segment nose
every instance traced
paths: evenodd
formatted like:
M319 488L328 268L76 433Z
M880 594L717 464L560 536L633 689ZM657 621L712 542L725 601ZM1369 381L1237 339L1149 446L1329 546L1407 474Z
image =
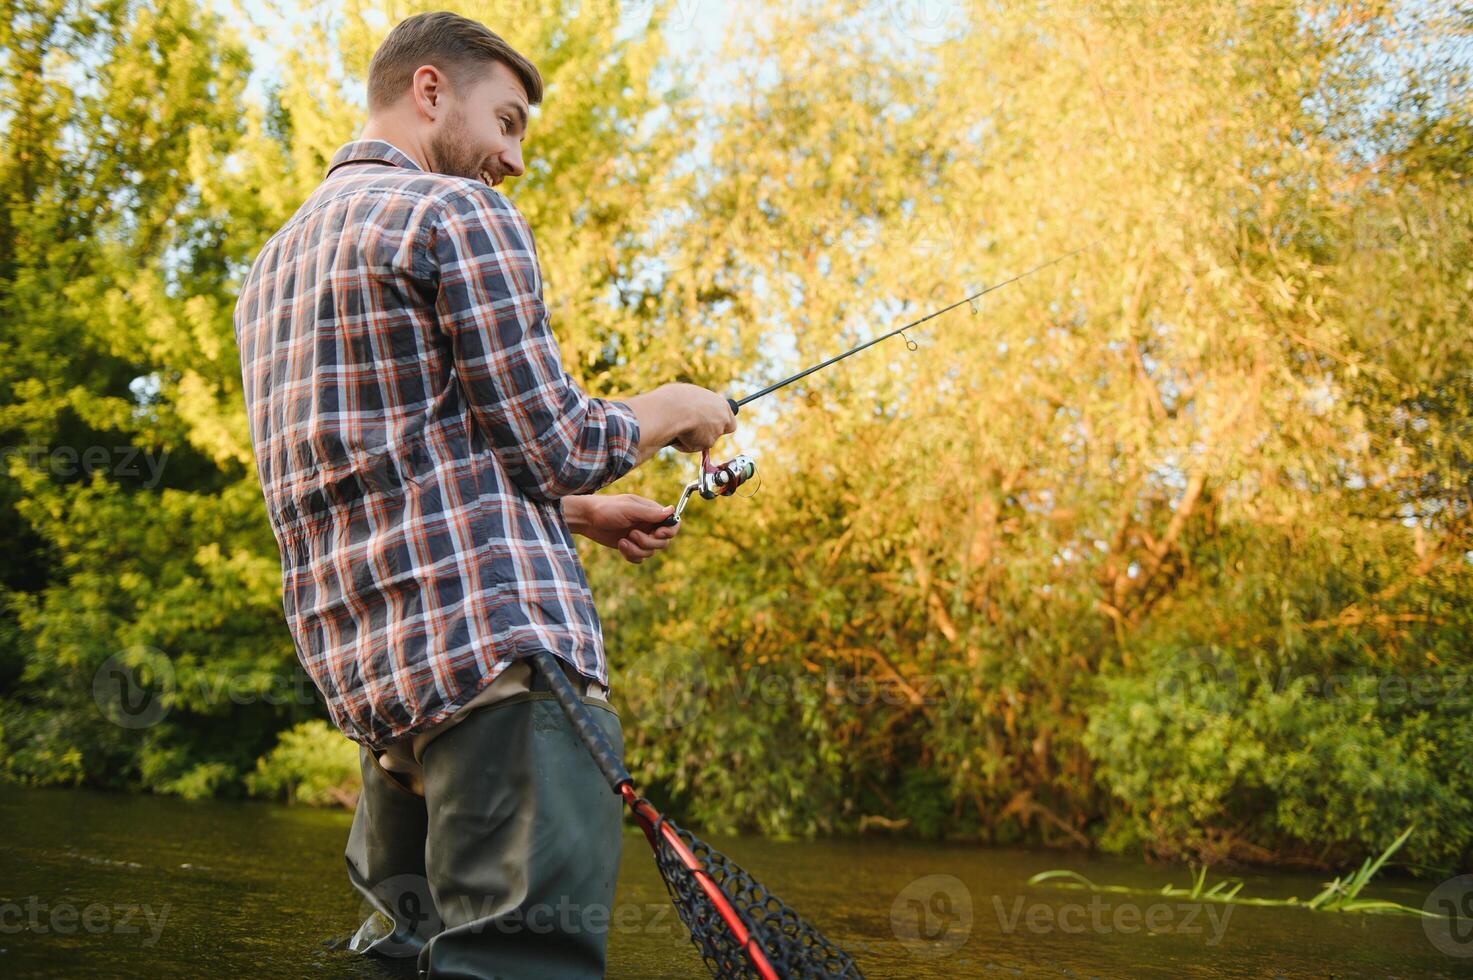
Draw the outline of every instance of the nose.
M498 154L498 159L502 167L504 176L519 177L525 173L525 168L522 156L520 142L515 142Z

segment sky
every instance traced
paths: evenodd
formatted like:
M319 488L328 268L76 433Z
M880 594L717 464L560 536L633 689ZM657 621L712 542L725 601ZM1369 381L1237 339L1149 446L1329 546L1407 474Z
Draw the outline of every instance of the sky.
M728 0L605 0L617 4L622 18L621 35L628 36L645 30L657 5L668 8L665 31L672 49L697 58L715 58L732 17L733 8ZM264 83L277 75L280 69L276 51L289 44L293 29L309 24L308 7L285 0L279 4L263 0L215 0L217 9L234 23L240 23L243 16L259 26L269 26L274 43L261 43L248 36L248 44L256 70L253 75L251 89L258 96L263 93ZM917 2L921 0L894 0L898 3ZM487 23L494 32L497 24ZM527 52L536 61L536 52ZM708 75L706 84L715 84ZM954 0L938 0L947 4Z
M738 0L591 0L616 5L622 17L620 33L627 36L646 29L656 8L665 10L664 31L672 54L714 67L729 32L738 28ZM892 39L898 50L909 46L933 44L957 32L967 23L969 0L870 0L864 15L873 18L875 37ZM244 17L259 25L275 25L273 45L248 41L256 69L252 90L260 95L264 81L274 77L279 69L276 53L278 46L290 46L293 29L306 24L311 6L284 0L213 0L221 13L237 24ZM722 75L716 69L698 72L701 94L719 99L725 92ZM535 61L537 52L527 52ZM494 31L496 23L486 24Z

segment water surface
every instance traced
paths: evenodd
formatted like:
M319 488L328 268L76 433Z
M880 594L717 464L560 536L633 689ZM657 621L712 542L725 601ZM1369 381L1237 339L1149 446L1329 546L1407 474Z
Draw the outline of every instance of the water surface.
M1274 978L1473 976L1473 959L1452 959L1432 946L1418 919L1214 906L1145 897L1103 896L1024 886L1030 874L1065 865L1103 882L1151 886L1186 882L1185 871L1077 855L871 839L790 843L748 838L710 840L851 951L869 977ZM342 856L350 814L256 803L204 802L62 790L0 787L0 976L269 977L379 978L405 975L334 947L361 919L360 903L347 884ZM629 831L609 945L611 978L687 978L707 975L672 914L642 836ZM1248 875L1247 893L1265 897L1310 896L1321 884L1317 875ZM1403 881L1373 889L1375 895L1420 907L1429 887Z

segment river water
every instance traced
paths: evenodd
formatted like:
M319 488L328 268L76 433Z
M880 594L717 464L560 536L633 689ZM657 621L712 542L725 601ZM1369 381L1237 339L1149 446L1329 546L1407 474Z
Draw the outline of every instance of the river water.
M1278 978L1473 976L1473 958L1454 958L1433 945L1419 919L1211 905L1142 896L1092 895L1024 884L1037 871L1065 865L1102 882L1154 887L1187 881L1185 870L1078 855L872 839L807 842L712 838L712 842L850 951L869 977ZM219 977L385 977L410 975L344 951L338 944L361 921L360 903L347 884L342 856L350 814L256 803L202 802L64 790L28 790L0 785L0 976ZM672 913L642 837L632 830L626 838L618 899L610 920L609 976L621 978L693 978L707 975ZM1262 897L1310 896L1321 884L1318 875L1253 874L1244 893ZM1421 907L1430 885L1403 881L1372 887L1372 895Z

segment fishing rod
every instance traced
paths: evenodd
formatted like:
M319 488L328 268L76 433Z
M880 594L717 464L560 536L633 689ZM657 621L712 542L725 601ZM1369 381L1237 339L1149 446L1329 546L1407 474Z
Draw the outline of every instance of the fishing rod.
M974 314L978 311L977 301L983 296L1066 260L1092 247L1102 239L1096 239L1090 243L1046 261L1012 277L982 289L908 323L862 342L849 349L738 399L727 398L732 414L737 414L742 406L773 393L793 383L893 337L902 336L909 350L915 351L919 346L906 332L937 317L970 303ZM696 478L683 489L674 513L658 526L678 526L688 502L696 494L707 500L722 496L729 496L756 474L755 461L745 453L720 464L713 464L707 449L702 454Z

